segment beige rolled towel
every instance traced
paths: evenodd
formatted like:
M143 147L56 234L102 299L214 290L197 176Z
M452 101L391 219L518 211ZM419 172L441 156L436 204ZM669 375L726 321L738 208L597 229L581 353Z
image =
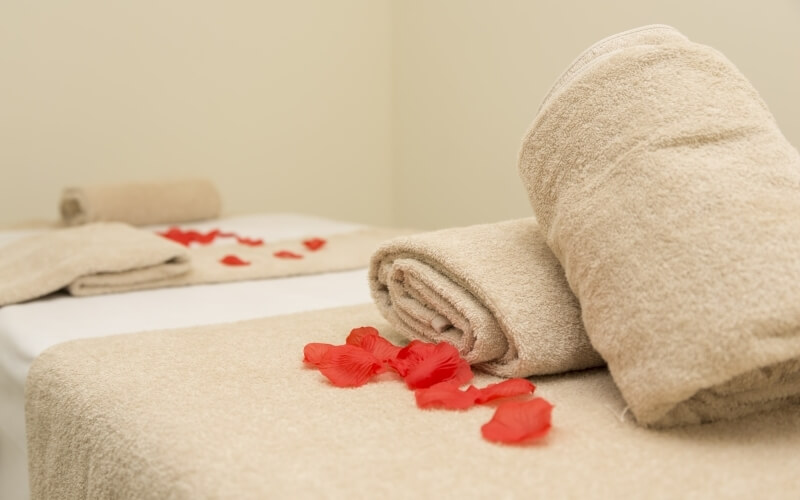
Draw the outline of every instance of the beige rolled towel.
M0 306L38 298L66 287L73 295L84 295L120 291L145 286L153 287L190 272L190 264L187 249L156 234L136 229L121 223L94 223L75 228L60 229L29 237L0 248Z
M519 169L547 242L564 267L569 284L581 303L584 323L592 344L607 362L611 373L637 420L644 425L665 426L713 421L800 402L800 156L783 136L768 109L746 78L718 51L689 41L675 30L658 25L619 35L590 49L555 87L542 106L522 144Z
M578 303L569 289L560 265L546 245L533 218L450 229L397 238L384 243L372 258L369 277L373 297L381 313L402 334L409 338L430 341L448 341L456 346L467 361L490 373L505 377L526 377L531 375L556 373L601 365L602 361L590 345L581 323Z
M64 189L60 204L60 210L62 219L66 225L77 225L93 222L110 221L123 222L137 226L159 224L188 222L219 217L221 210L220 196L214 184L207 180L194 179L179 181L86 186Z

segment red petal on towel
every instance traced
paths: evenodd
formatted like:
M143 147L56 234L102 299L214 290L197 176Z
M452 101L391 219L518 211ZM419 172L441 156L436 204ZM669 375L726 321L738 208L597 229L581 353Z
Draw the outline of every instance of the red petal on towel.
M214 229L205 234L199 232L193 231L187 232L192 235L193 240L201 244L211 244L221 231L218 229Z
M237 242L240 244L250 246L261 246L264 244L263 239L253 239L245 237L242 237L236 236Z
M535 385L526 379L516 378L507 380L497 383L488 385L488 386L479 390L480 392L476 399L476 403L481 404L497 399L501 398L518 396L533 393L535 389Z
M327 354L330 349L334 347L333 345L324 343L309 343L304 348L304 357L303 362L314 366L319 367L325 354Z
M352 345L360 347L371 353L382 362L388 362L396 358L401 349L400 347L396 346L380 335L377 329L367 326L353 329L347 338L346 343Z
M519 402L514 401L505 403L499 406L491 420L482 426L481 431L484 438L492 442L505 443L519 443L540 438L547 434L551 426L551 413L553 406L543 398L535 398L529 401Z
M285 250L281 250L274 253L273 255L278 258L287 259L301 259L304 257L303 256L293 252Z
M445 341L435 345L427 344L417 341L413 341L409 345L400 350L396 359L405 361L403 368L405 375L398 371L405 380L408 387L412 389L426 388L441 382L452 381L460 385L472 379L472 373L470 367L460 356L456 348Z
M161 236L181 244L188 247L191 242L191 236L186 233L177 227L170 227L167 231L163 232L157 232L157 234Z
M332 346L324 355L319 365L321 373L327 377L333 385L340 387L356 387L364 384L382 369L381 363L375 356L359 347L348 345Z
M222 264L230 266L246 266L250 265L250 262L245 261L234 255L225 255L220 261Z
M346 343L350 345L361 346L363 338L369 335L379 335L379 331L375 328L370 326L365 326L352 329L347 338Z
M452 382L444 382L432 386L428 388L415 390L415 395L417 406L421 408L440 408L458 410L466 409L475 405L476 399L480 394L480 390L471 385L464 391L460 390L458 385Z
M302 242L304 246L310 250L310 251L314 251L318 250L324 246L328 242L324 239L320 238L311 238Z

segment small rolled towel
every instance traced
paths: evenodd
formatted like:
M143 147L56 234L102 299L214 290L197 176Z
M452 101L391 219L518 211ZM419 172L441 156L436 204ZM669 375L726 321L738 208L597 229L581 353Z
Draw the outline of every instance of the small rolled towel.
M60 206L62 219L66 225L78 225L93 222L109 221L124 222L136 226L188 222L219 217L221 210L220 196L214 184L207 180L195 179L179 181L88 186L68 188L63 191Z
M520 154L520 172L548 244L564 267L569 285L579 300L587 335L604 360L636 419L643 425L666 426L731 418L800 401L800 156L783 136L763 101L743 75L719 51L691 42L672 28L656 26L618 35L588 50L546 98L525 139Z
M190 272L190 265L187 248L149 232L136 229L121 223L94 223L75 228L60 229L29 237L0 248L0 306L37 298L66 287L74 295L85 295L127 290L144 286L153 287Z
M409 338L436 341L446 340L456 346L467 361L490 373L505 377L524 377L539 374L550 374L596 366L603 363L588 341L581 323L579 304L569 289L560 265L546 245L533 218L450 229L397 238L384 243L372 257L369 276L372 294L380 312L400 333Z

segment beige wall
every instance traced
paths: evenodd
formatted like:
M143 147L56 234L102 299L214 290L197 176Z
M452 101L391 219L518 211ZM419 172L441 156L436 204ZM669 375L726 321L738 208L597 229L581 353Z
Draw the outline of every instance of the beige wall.
M55 217L60 188L68 184L204 175L218 182L228 212L271 210L323 213L333 217L371 222L387 222L391 217L390 180L391 103L390 8L389 0L170 1L45 0L0 3L0 223L32 217Z
M657 2L636 0L593 1L557 0L406 0L394 2L395 105L394 122L394 191L397 222L435 228L530 215L531 211L517 175L516 162L520 140L552 82L585 47L608 35L644 24L665 23L673 25L693 39L720 49L751 79L773 111L789 140L800 145L800 0L727 1L687 0Z
M601 37L654 21L675 25L693 39L713 45L727 54L758 87L792 143L800 146L800 0L727 1L685 0L665 2L547 0L276 0L223 2L184 0L129 2L44 0L0 2L0 225L27 218L52 218L63 185L198 175L212 177L221 188L227 212L298 211L345 219L433 228L526 216L531 213L515 169L519 141L551 83L579 52Z

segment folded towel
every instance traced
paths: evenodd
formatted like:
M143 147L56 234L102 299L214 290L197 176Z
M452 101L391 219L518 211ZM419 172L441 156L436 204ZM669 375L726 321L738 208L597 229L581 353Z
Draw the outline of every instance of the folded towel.
M32 236L0 248L0 306L37 298L64 288L73 295L82 296L166 287L285 277L366 268L371 255L382 241L410 232L402 229L370 228L326 237L324 245L314 250L307 248L302 239L296 239L265 243L258 246L224 245L187 248L150 231L134 228L122 223L94 223L78 227L56 230Z
M585 327L593 345L604 359L637 421L646 425L665 426L729 418L800 401L800 156L781 133L768 109L746 78L718 51L689 41L678 32L662 26L622 34L591 49L548 96L525 139L520 155L520 172L549 246L563 265L570 286L580 301Z
M74 228L60 229L32 236L0 248L0 306L37 298L66 287L74 295L82 295L113 292L145 286L153 287L188 273L190 269L187 249L150 232L138 230L121 223L96 223Z
M534 219L530 218L504 222L443 230L398 238L384 243L372 257L369 277L373 298L384 317L404 336L430 341L448 341L457 347L466 360L484 370L498 376L515 377L555 373L601 365L603 361L592 348L583 330L578 303L569 289L561 267L545 243Z
M68 225L77 225L91 222L110 221L125 222L136 226L158 224L187 222L214 218L219 216L221 211L221 201L217 189L210 181L198 179L168 182L138 183L111 185L85 186L65 189L60 203L60 211L64 222Z

